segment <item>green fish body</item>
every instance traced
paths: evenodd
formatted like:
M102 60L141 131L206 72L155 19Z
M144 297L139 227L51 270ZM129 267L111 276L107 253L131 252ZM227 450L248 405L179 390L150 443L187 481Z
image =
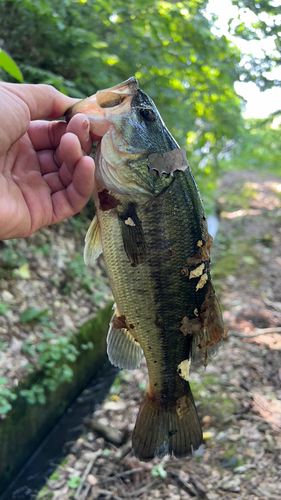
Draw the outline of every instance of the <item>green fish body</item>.
M216 349L224 333L220 311L210 276L209 265L209 251L212 241L208 233L201 198L184 153L166 128L153 102L139 87L135 78L131 79L77 104L68 112L68 118L77 112L89 113L92 132L99 136L99 122L104 133L95 153L96 168L95 217L86 237L85 258L86 264L93 260L103 251L104 258L116 306L109 330L107 341L109 358L113 364L125 369L136 369L144 353L148 368L149 384L140 409L133 435L133 448L136 456L144 461L170 454L181 457L198 448L202 440L202 431L188 380L190 362L206 364L208 358Z

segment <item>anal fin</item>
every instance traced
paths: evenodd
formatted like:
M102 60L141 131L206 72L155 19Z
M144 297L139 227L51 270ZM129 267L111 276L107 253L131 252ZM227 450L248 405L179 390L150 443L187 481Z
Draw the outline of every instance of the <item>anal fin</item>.
M125 317L118 315L115 313L112 318L107 337L107 351L110 362L121 369L133 370L139 366L143 353L139 343L134 338L127 327Z
M101 239L100 229L98 221L97 216L95 216L88 230L85 238L84 259L86 265L87 265L95 261L102 252L102 248Z

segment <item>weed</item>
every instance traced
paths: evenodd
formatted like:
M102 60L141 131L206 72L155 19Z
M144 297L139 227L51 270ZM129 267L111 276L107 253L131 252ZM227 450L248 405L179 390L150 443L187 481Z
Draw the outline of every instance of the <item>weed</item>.
M41 310L34 307L29 307L21 314L20 318L20 322L24 324L25 323L35 320L38 320L44 316L49 312L49 309Z
M6 384L7 386L7 380L5 377L1 377L0 380L0 415L4 415L9 412L12 408L10 401L14 401L17 397L11 390L5 387Z
M36 254L37 253L45 256L50 254L52 247L53 246L49 243L43 243L45 244L38 245L38 247L34 250Z
M5 352L7 352L8 348L8 345L3 342L0 342L0 351Z
M62 293L70 295L72 291L72 284L73 280L78 280L81 286L86 292L91 293L96 304L103 299L104 295L104 289L103 291L105 277L101 276L95 276L90 268L86 268L84 261L83 256L78 253L77 252L74 256L72 261L66 263L66 279L62 289Z
M71 478L67 483L69 487L73 489L77 489L80 484L82 479L80 477L76 476L75 476Z
M159 464L154 466L152 470L151 471L151 475L154 477L161 477L162 479L166 479L167 477L167 472L165 471L163 462L162 462Z
M46 401L45 390L55 391L61 383L70 382L73 377L73 369L68 365L75 362L80 353L73 344L71 333L58 337L50 330L44 329L43 333L44 337L43 341L34 346L29 338L24 343L22 348L31 358L35 357L37 358L32 367L43 370L43 378L39 384L34 384L30 389L21 391L20 394L27 399L29 404L34 404L36 403L45 404ZM92 343L84 344L84 348L88 349L93 348Z
M11 307L7 305L1 301L0 302L0 315L6 316L8 311L10 308Z

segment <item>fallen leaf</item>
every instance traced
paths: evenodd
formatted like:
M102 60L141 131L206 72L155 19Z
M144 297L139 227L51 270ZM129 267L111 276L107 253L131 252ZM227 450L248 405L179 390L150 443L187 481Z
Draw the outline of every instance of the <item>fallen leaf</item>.
M30 271L29 264L27 263L25 263L17 269L16 268L15 273L23 279L30 279Z

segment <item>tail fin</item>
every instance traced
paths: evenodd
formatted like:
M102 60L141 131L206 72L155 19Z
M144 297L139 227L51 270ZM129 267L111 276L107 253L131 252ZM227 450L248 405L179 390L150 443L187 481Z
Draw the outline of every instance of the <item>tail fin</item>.
M202 442L202 431L191 391L187 394L178 399L175 406L166 408L161 407L154 401L146 393L141 405L133 434L133 449L136 457L144 461L148 461L156 456L160 458L167 454L173 454L177 457L183 457L192 452L192 450L197 450Z

